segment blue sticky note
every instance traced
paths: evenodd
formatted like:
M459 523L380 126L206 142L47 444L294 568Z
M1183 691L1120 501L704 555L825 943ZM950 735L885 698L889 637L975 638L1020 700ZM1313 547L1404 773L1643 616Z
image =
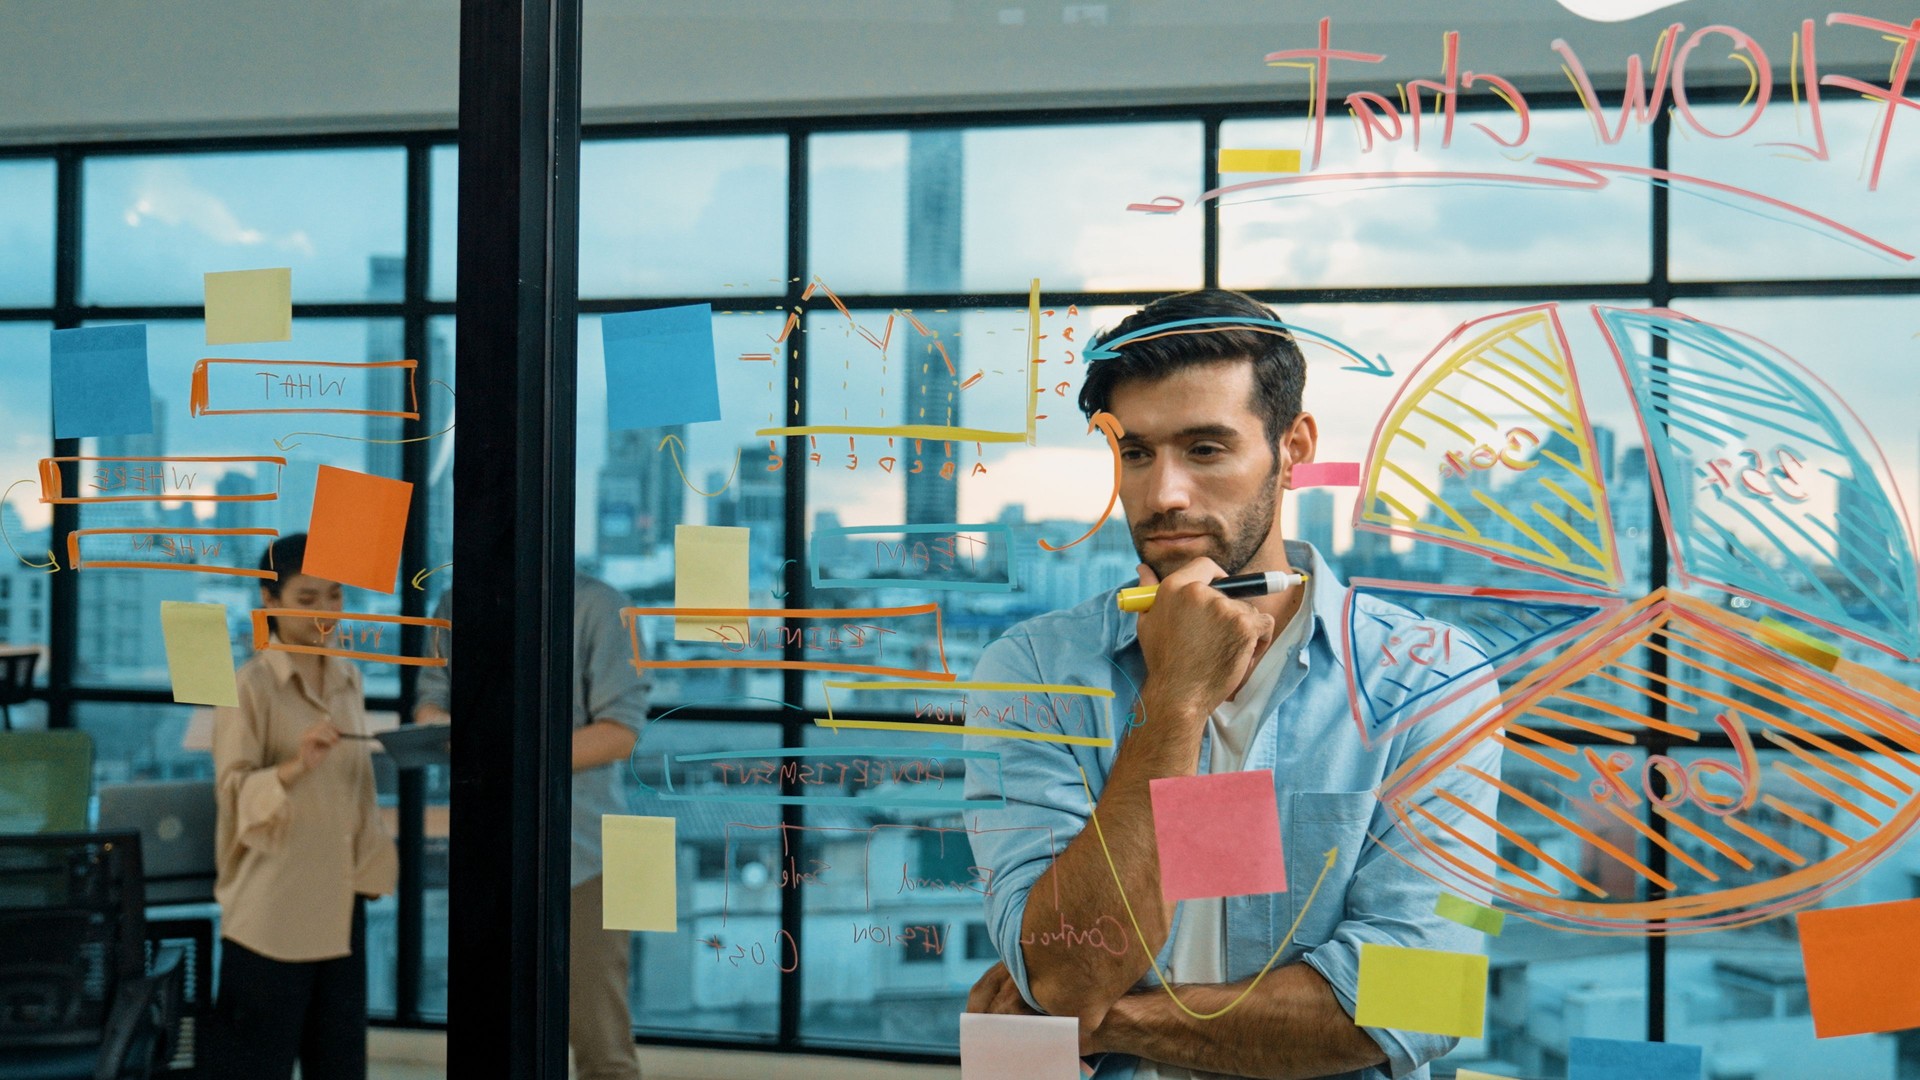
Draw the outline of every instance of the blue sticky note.
M153 421L148 369L147 328L143 323L55 330L51 332L51 383L55 438L151 434Z
M1617 1040L1574 1036L1569 1045L1568 1080L1703 1080L1703 1048L1696 1045Z
M710 304L700 304L607 315L601 319L607 378L608 423L610 430L633 429L718 420L721 415Z

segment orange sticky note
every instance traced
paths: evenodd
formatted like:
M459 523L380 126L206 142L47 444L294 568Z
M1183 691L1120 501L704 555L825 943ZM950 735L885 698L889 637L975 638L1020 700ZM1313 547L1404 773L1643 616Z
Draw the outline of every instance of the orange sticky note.
M1920 898L1883 903L1803 911L1796 916L1815 1033L1820 1038L1896 1031L1920 1027L1920 933Z
M1163 896L1169 901L1280 892L1287 890L1273 773L1269 769L1151 780L1150 790Z
M393 593L395 588L412 491L411 483L323 465L318 470L303 573L378 592Z

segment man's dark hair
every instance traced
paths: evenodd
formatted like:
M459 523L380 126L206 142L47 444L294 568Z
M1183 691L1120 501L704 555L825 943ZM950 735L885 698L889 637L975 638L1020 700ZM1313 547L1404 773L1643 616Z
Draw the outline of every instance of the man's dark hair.
M1262 416L1269 444L1276 444L1301 412L1305 381L1305 358L1292 334L1269 326L1257 328L1226 323L1225 328L1194 332L1202 327L1184 327L1166 335L1120 344L1115 357L1091 362L1079 395L1079 405L1086 417L1109 408L1115 387L1130 380L1158 381L1190 366L1252 359L1255 386L1252 408ZM1093 346L1158 326L1190 319L1213 318L1281 321L1271 309L1242 293L1226 290L1197 290L1157 299L1110 329L1094 335Z
M277 538L264 550L258 569L277 572L278 579L261 579L261 585L272 598L279 599L285 581L292 576L302 573L307 542L307 533L297 533Z

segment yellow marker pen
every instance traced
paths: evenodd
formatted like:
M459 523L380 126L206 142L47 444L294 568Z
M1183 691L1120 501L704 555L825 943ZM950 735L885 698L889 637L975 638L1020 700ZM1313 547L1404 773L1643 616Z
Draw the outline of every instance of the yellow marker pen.
M1296 572L1268 571L1220 578L1211 583L1214 588L1231 597L1241 598L1268 595L1308 582L1310 575ZM1152 608L1159 585L1126 587L1118 591L1117 604L1121 611L1144 612Z

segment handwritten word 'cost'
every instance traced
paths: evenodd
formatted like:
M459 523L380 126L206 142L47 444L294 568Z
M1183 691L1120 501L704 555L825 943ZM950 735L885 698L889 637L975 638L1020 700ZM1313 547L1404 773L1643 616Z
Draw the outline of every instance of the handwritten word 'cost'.
M1589 788L1596 802L1605 803L1617 798L1627 807L1637 806L1641 793L1658 808L1670 810L1691 802L1710 815L1724 817L1750 807L1758 797L1761 783L1757 757L1744 723L1722 712L1715 721L1730 737L1737 752L1738 766L1710 759L1685 765L1664 754L1650 755L1641 767L1638 793L1622 778L1632 767L1632 759L1624 752L1611 753L1604 762L1591 748L1583 752L1600 776ZM1702 778L1711 772L1731 777L1738 788L1739 795L1718 795L1707 792ZM1658 774L1666 789L1665 795L1656 794L1653 781Z

